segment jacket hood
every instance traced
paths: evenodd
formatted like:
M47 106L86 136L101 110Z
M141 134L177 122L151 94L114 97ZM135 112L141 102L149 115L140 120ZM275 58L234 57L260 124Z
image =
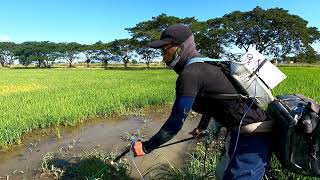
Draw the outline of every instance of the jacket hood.
M200 56L200 54L196 49L196 47L194 37L192 34L188 39L186 39L183 43L179 45L179 47L181 50L180 54L178 55L180 56L178 61L174 66L173 68L176 73L179 74L180 74L190 59Z

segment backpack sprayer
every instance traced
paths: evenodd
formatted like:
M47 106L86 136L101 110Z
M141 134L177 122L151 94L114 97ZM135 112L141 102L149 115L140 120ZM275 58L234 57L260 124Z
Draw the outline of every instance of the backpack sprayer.
M273 102L275 99L270 91L287 77L260 53L256 49L251 49L241 57L240 62L229 61L227 62L223 60L219 59L204 58L200 57L194 58L189 61L187 65L197 62L226 62L226 67L222 67L222 69L226 70L225 74L233 79L235 87L239 87L245 94L220 94L214 95L216 99L252 99L251 103L248 106L240 120L237 137L234 150L230 159L229 164L231 161L236 151L239 138L241 125L243 120L248 112L251 108L254 103L261 108L267 107L269 103Z
M255 49L251 49L245 54L240 58L240 62L230 62L230 75L247 94L252 98L254 97L258 106L262 108L266 107L270 103L274 100L271 90L275 87L286 78L286 75L284 74L276 67L261 54Z
M320 105L314 100L299 94L285 95L274 97L270 91L287 77L277 68L264 58L262 54L251 48L240 60L240 62L230 62L229 71L230 69L230 75L240 87L249 97L254 99L256 104L260 107L265 109L267 106L266 112L275 122L272 133L276 141L274 141L274 152L279 162L289 171L304 175L320 177L320 155L319 151L320 147ZM241 122L240 123L238 132L239 133ZM238 141L239 135L238 133L237 141Z
M245 94L218 94L213 96L219 99L232 99L251 98L255 99L255 104L262 108L265 107L275 99L270 91L286 78L286 75L284 74L260 53L256 49L251 49L240 58L240 62L232 61L227 61L220 59L216 59L201 57L197 57L190 60L187 65L198 62L228 62L228 72L227 76L229 76L234 80L238 87L239 87L243 90Z

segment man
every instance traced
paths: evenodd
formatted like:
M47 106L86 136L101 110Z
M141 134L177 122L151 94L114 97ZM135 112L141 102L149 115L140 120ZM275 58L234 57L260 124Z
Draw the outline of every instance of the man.
M176 82L176 98L170 116L159 131L151 138L145 142L137 141L132 148L136 156L141 156L152 151L162 144L173 138L181 128L187 116L191 109L203 115L202 116L198 126L192 133L195 136L207 128L209 122L212 117L221 125L228 128L231 137L229 145L229 150L228 154L231 158L230 162L224 173L223 179L255 179L262 179L268 161L270 157L270 150L271 138L267 132L271 129L261 128L266 120L266 116L264 112L255 105L250 106L250 102L232 99L219 99L212 97L212 95L221 94L234 94L239 93L219 67L209 63L201 62L189 63L192 59L202 57L196 48L193 34L189 28L183 25L178 24L168 27L161 35L161 39L153 42L149 45L152 48L161 49L163 54L163 61L179 75ZM242 118L242 124L239 137L237 131ZM236 146L235 152L233 152Z

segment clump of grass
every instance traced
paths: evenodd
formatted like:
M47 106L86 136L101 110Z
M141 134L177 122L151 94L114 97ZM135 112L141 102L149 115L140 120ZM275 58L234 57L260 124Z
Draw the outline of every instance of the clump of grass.
M182 168L176 168L169 163L167 164L161 164L153 167L148 170L145 175L150 179L161 180L159 179L176 180L180 179L189 180L198 180L211 179L215 179L215 169L218 162L220 158L221 150L224 145L224 135L220 134L217 129L213 128L211 131L210 135L201 141L195 144L190 151L186 153L185 163Z
M290 180L294 179L299 180L320 180L320 178L304 176L302 175L296 174L285 169L282 166L278 161L275 156L273 156L267 169L264 179L267 180L281 179L282 180Z
M75 155L66 155L62 153L56 153L48 152L44 157L40 168L39 169L40 177L49 177L61 179L90 179L90 178L106 180L115 179L130 179L129 175L130 169L127 161L122 159L117 163L111 165L111 161L116 157L115 153L94 152Z
M194 148L191 152L187 154L184 166L181 168L176 168L170 164L161 164L156 166L149 169L145 175L149 179L162 180L160 179L175 180L181 179L188 180L192 180L215 179L215 168L220 156L220 152L209 147L202 142L196 144Z

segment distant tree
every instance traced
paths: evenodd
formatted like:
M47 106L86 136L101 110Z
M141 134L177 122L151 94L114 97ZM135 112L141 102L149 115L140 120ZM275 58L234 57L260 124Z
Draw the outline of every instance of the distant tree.
M291 58L292 61L302 63L316 63L318 60L317 54L315 50L310 46L309 46L304 50L306 51L301 52L295 56Z
M132 64L138 64L138 61L134 59L133 61L132 59Z
M59 46L59 51L64 57L69 64L70 69L71 68L74 61L78 56L81 51L82 47L82 45L75 42L70 42L72 43L60 43Z
M153 16L151 20L140 22L135 26L131 28L125 28L132 35L132 39L137 42L136 47L140 48L144 47L152 41L159 39L161 34L165 29L171 25L176 24L182 24L188 26L194 33L196 39L196 43L197 47L202 54L211 57L220 57L223 52L222 45L224 41L225 30L221 29L215 29L219 26L215 25L214 19L208 22L201 22L193 17L180 18L173 16L167 16L166 14L162 14L154 18ZM158 52L154 50L155 55L151 56L156 57Z
M92 49L94 49L96 53L96 58L100 60L101 61L104 68L105 69L107 69L108 63L108 62L114 58L112 58L113 56L109 48L109 45L101 42L102 41L100 41L96 42L96 43L92 45Z
M83 52L85 54L86 60L85 58L86 67L90 67L90 62L97 57L97 52L94 50L87 50Z
M283 57L289 54L297 54L304 51L312 43L316 41L320 38L320 34L316 27L307 27L308 22L300 17L296 15L289 14L288 11L281 8L273 8L265 10L259 7L253 8L253 10L246 12L235 11L225 15L219 19L218 27L226 30L228 34L226 37L229 43L235 45L248 51L249 47L255 47L259 52L277 57Z
M0 54L0 63L3 68L5 65L6 60L4 55L2 54Z
M15 51L15 55L18 56L20 63L24 65L28 65L33 62L36 62L38 67L48 67L49 63L55 60L54 56L52 54L56 53L58 51L57 46L56 44L51 42L46 41L38 42L35 41L31 42L26 42L19 44Z
M150 48L141 48L137 49L138 54L141 55L142 58L145 62L147 66L147 68L150 68L150 64L155 57L159 57L160 56L160 52L157 50Z
M80 51L84 53L85 57L85 59L86 67L90 67L90 64L92 60L97 59L99 53L97 49L96 48L95 44L91 45L85 45L81 46Z
M11 65L13 62L15 58L14 54L15 48L18 46L14 43L10 42L0 42L0 63L3 68L6 65Z
M122 39L118 40L115 40L111 42L108 44L108 48L113 55L119 57L122 61L124 63L124 67L126 68L128 67L129 59L131 58L132 54L133 46L133 42L129 39Z

